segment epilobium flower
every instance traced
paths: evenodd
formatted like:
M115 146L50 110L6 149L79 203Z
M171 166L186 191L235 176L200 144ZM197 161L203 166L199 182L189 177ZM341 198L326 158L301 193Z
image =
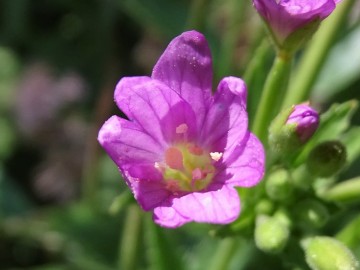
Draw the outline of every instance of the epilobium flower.
M320 22L332 13L336 6L336 4L342 0L253 0L254 6L267 25L273 37L275 42L280 48L295 49L311 37L316 30Z
M257 184L262 178L264 171L264 150L257 138L249 132L246 108L246 86L240 78L230 77L222 79L215 94L211 95L212 71L212 63L209 47L203 35L195 31L189 31L175 38L169 45L155 66L151 77L126 77L120 80L115 91L115 100L118 106L127 116L129 120L113 116L104 124L99 133L98 140L118 166L136 199L144 210L154 210L154 222L166 227L177 227L191 221L224 224L234 221L240 213L240 201L235 186L250 187Z
M304 103L304 104L295 105L282 111L272 122L269 131L269 143L271 147L275 152L280 153L290 152L295 150L305 143L310 139L317 129L319 124L319 116L316 110Z

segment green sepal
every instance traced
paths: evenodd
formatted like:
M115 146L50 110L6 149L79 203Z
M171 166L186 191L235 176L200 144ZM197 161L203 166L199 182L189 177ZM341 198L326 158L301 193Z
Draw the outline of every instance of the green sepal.
M320 25L321 21L320 19L316 19L312 21L303 26L292 33L285 39L280 47L283 51L284 50L294 53L299 49L304 46L304 44L310 40L314 34L318 29Z
M297 124L286 124L288 118L294 109L294 105L288 108L281 111L271 123L269 130L269 135L268 142L269 140L269 145L272 151L273 152L278 155L285 155L299 149L302 144L296 132Z

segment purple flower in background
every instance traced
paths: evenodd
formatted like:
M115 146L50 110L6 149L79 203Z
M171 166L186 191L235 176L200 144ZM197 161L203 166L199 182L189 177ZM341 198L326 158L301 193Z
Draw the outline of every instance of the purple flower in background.
M256 137L248 131L248 122L246 108L246 86L240 78L228 77L221 80L216 93L212 96L212 62L209 47L203 35L195 31L189 31L175 38L169 45L155 66L151 77L125 77L120 80L115 91L115 100L118 106L127 116L129 120L113 116L107 120L99 132L98 140L119 168L136 199L145 211L154 210L154 222L166 227L177 227L191 221L223 224L232 222L238 217L240 210L240 201L235 186L248 187L256 185L261 179L264 173L264 151L262 145Z
M294 106L294 110L292 112L289 116L287 121L286 124L296 124L296 132L298 135L301 142L303 143L309 140L315 132L317 130L319 123L319 117L318 112L308 105L306 104L300 104Z
M312 23L319 22L331 14L340 0L253 0L254 7L266 22L275 39L276 43L281 46L290 35L300 29L305 29ZM308 29L312 32L317 29Z

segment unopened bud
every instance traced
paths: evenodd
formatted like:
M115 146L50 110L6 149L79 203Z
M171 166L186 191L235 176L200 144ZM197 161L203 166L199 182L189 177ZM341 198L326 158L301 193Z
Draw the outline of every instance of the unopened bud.
M272 213L274 209L274 205L272 201L267 199L262 199L256 204L255 208L255 212L258 214L268 215Z
M298 204L295 209L296 217L297 221L295 222L302 227L306 229L318 228L323 226L328 221L329 217L329 213L327 208L320 202L316 200L312 199L308 199L308 200L303 201Z
M271 124L269 131L269 143L273 151L278 153L283 152L290 152L296 150L310 139L317 129L319 124L319 115L313 108L306 104L300 104L284 110L275 118Z
M268 253L279 253L285 246L288 240L289 236L289 228L282 222L275 218L265 216L261 216L256 219L255 236L255 242L257 247L261 250Z
M306 261L312 270L354 270L359 269L359 263L355 257L349 249L342 243L334 238L320 236L322 237L315 237L305 240L303 244L306 256Z
M292 187L290 179L290 175L288 171L284 169L278 169L272 172L271 172L267 179L265 183L265 187L267 194L271 199L279 201L288 198L292 191Z
M307 167L310 173L318 177L329 177L333 175L339 171L345 164L346 160L346 148L341 142L337 141L328 141L320 144L313 148L308 157L307 163Z
M285 209L284 208L280 208L274 213L273 218L277 219L280 223L284 224L286 227L291 228L293 224L292 219L289 212Z
M310 139L317 129L319 124L319 116L316 110L313 109L313 108L306 104L295 105L293 111L288 118L286 124L295 124L296 126L296 133L298 134L299 140L303 143L307 142Z

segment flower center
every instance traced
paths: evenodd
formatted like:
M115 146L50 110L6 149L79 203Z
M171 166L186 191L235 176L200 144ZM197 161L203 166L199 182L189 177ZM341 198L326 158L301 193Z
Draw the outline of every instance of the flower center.
M177 144L170 147L165 151L164 163L156 164L156 167L162 172L164 180L168 189L174 192L181 191L200 191L207 187L211 182L215 172L215 168L213 164L221 158L222 154L217 152L211 153L192 143L180 143L182 144Z

